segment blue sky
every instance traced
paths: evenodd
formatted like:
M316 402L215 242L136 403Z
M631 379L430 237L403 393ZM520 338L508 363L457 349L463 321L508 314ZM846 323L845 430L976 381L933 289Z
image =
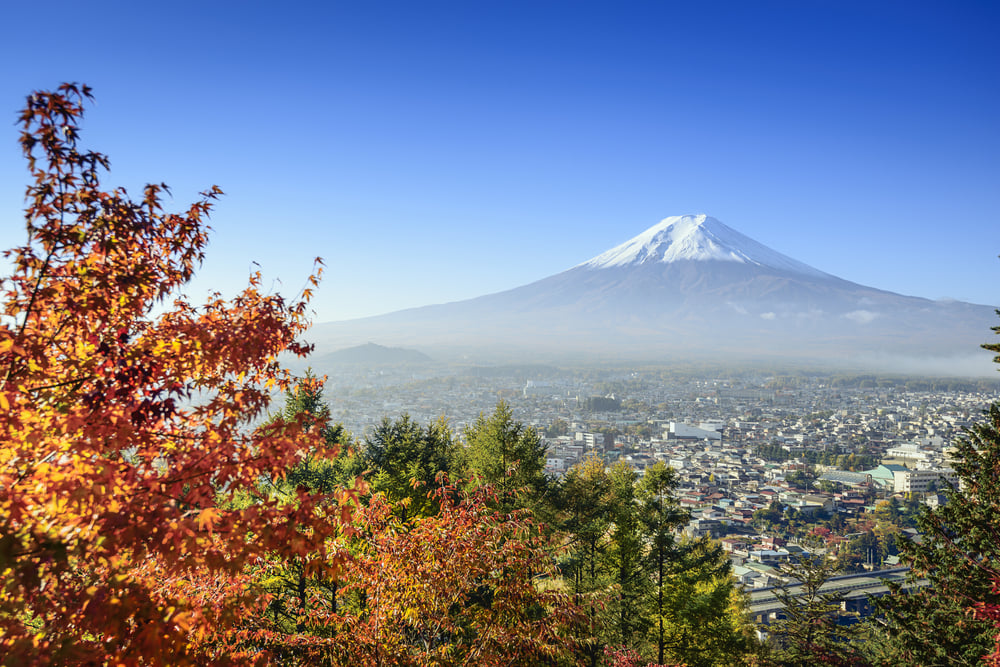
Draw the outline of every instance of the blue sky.
M314 303L317 321L345 319L505 290L567 269L635 235L665 216L705 212L782 253L849 280L906 294L1000 304L1000 2L838 1L569 2L495 0L358 2L54 2L5 6L0 29L0 117L0 209L0 248L21 242L24 172L14 121L26 93L72 80L91 84L97 97L84 124L84 142L111 157L110 184L136 191L147 181L169 183L178 210L213 183L227 192L210 223L216 232L191 296L240 289L256 261L273 289L292 295L303 286L314 256L326 259L327 274Z

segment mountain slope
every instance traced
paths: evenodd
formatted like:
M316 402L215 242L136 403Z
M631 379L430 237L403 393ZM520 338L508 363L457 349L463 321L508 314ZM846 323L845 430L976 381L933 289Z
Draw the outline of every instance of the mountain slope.
M469 300L400 311L382 316L319 326L315 331L318 342L343 346L366 340L478 356L489 354L508 357L571 355L644 359L697 356L704 358L762 359L801 358L856 360L860 357L943 357L975 355L979 343L987 339L995 318L992 308L957 302L940 302L895 294L840 279L777 252L705 215L669 217L624 243L566 271L514 289Z
M316 363L326 366L359 366L372 367L414 365L420 365L432 363L432 359L419 351L401 348L387 347L370 342L363 345L337 350L316 359Z

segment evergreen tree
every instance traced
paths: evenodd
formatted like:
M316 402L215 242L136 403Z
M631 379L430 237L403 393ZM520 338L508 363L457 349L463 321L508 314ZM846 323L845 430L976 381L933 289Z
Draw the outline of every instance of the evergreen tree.
M658 664L686 664L691 667L737 664L752 648L743 599L736 591L727 556L720 546L708 539L676 541L674 532L688 520L688 514L680 509L675 496L676 474L661 462L650 468L641 479L627 463L619 461L608 470L601 459L591 456L569 470L560 488L561 527L567 538L567 558L562 564L562 571L579 603L586 608L591 623L591 640L582 644L584 663L598 665L603 647L615 647L614 651L637 651Z
M1000 592L993 585L996 572L1000 571L1000 404L995 403L984 413L984 418L970 428L957 443L954 468L959 479L958 488L950 485L944 491L947 501L943 507L923 508L916 522L922 534L920 540L900 543L902 559L911 565L911 579L927 579L930 586L908 593L898 590L877 602L885 617L877 662L884 664L973 665L993 649L996 626L987 618L969 612L973 609L1000 603ZM1000 344L983 344L986 349L1000 353ZM992 327L999 334L1000 327ZM1000 363L1000 354L994 360Z
M651 581L643 566L644 541L640 526L636 493L637 473L624 461L620 461L612 466L608 475L609 489L608 497L611 526L606 562L609 578L614 586L614 592L607 604L606 643L615 646L638 647L650 624L646 604Z
M668 661L693 667L738 663L752 647L745 616L744 600L736 591L729 558L719 544L707 538L677 540L674 533L690 519L688 513L680 508L675 495L677 480L675 471L659 461L647 470L636 486L636 505L641 542L645 545L642 562L647 584L642 588L646 603L635 607L645 609L644 625L647 633L646 654L655 655L656 664L664 664Z
M595 457L589 457L567 471L560 488L558 506L563 518L561 525L567 539L567 557L562 564L562 572L569 582L577 604L585 605L589 623L589 640L581 644L583 656L592 667L597 666L601 650L604 621L602 607L595 598L605 592L610 583L606 568L606 554L610 547L609 535L612 521L609 500L611 482L603 462Z
M270 495L285 503L294 504L299 487L321 494L333 494L345 484L353 466L343 444L346 439L342 424L329 424L330 411L323 394L323 380L316 377L310 369L302 379L286 391L283 410L270 421L300 422L306 433L315 428L321 429L321 445L304 452L300 462L287 471L284 479L265 480ZM317 576L314 559L307 557L297 557L282 561L264 562L259 568L260 579L257 585L272 597L265 612L273 617L274 626L286 633L305 631L305 620L319 599L333 610L337 610L340 584L336 577ZM236 504L241 503L238 497L229 502Z
M303 420L306 431L316 423L321 430L323 446L304 453L302 461L287 472L284 485L291 489L303 486L320 493L331 493L341 486L348 486L361 471L353 462L350 450L350 439L342 424L329 423L330 411L323 394L323 380L316 377L310 368L301 380L285 392L283 409L277 417L287 421Z
M728 556L718 543L704 537L696 540L683 540L677 545L675 557L670 567L666 590L664 649L668 659L690 667L709 667L738 664L755 646L746 612L745 599L736 589Z
M653 584L652 616L655 624L654 633L658 664L663 664L668 638L665 626L668 601L667 592L671 566L675 559L677 546L673 534L674 530L688 521L688 514L681 509L674 494L677 484L676 472L661 462L647 469L639 484L640 518L644 535L649 545L646 557L647 571L651 573Z
M547 482L544 472L546 449L535 430L514 419L510 405L502 399L489 417L481 413L474 424L465 431L468 466L471 475L483 483L493 485L497 491L501 508L512 509L516 507L532 506L537 509L538 502L545 493Z
M395 421L385 417L366 438L361 459L362 466L368 473L369 486L372 492L382 492L403 514L403 518L418 515L426 516L436 512L437 504L433 494L429 493L439 484L440 473L444 473L450 478L456 478L462 474L461 453L446 422L440 419L424 428L405 414Z
M777 664L787 667L808 667L819 664L849 666L865 664L859 656L852 641L857 634L854 628L841 624L841 595L823 588L835 571L832 565L823 555L804 556L800 561L781 565L781 573L790 579L789 583L781 585L776 597L784 606L784 617L771 625L770 631L775 647L774 657Z
M973 426L958 444L955 468L961 485L944 490L947 502L943 507L923 508L917 524L922 534L920 541L902 542L900 548L902 559L911 565L911 579L927 579L929 586L907 593L899 590L877 602L885 616L885 655L878 659L885 663L901 661L912 664L941 665L976 664L992 647L995 628L987 619L973 617L968 611L978 603L998 603L1000 596L992 588L991 574L1000 566L1000 406L994 404L987 412L984 420Z

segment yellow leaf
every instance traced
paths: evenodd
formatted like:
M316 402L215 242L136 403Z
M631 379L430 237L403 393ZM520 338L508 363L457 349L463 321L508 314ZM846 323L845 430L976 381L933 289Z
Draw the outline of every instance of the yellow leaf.
M220 514L216 508L212 507L208 507L200 511L198 515L197 522L199 530L206 530L211 533L215 522L220 518Z

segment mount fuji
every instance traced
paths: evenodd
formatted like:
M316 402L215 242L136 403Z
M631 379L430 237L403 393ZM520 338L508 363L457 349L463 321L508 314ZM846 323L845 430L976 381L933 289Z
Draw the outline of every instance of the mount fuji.
M666 264L688 260L699 261L730 261L755 265L820 278L831 276L772 250L730 228L714 218L702 214L670 217L663 220L632 239L580 265L592 269L599 269L640 265L649 262Z
M420 348L439 358L556 360L574 358L662 361L681 359L756 361L798 360L896 370L912 370L906 363L917 362L918 370L960 375L970 374L968 359L978 360L973 375L989 372L988 356L976 355L980 343L989 339L996 318L992 307L900 295L847 281L809 266L769 248L704 214L668 217L633 238L566 271L518 288L463 301L415 308L370 318L317 325L312 332L321 352L368 342Z

